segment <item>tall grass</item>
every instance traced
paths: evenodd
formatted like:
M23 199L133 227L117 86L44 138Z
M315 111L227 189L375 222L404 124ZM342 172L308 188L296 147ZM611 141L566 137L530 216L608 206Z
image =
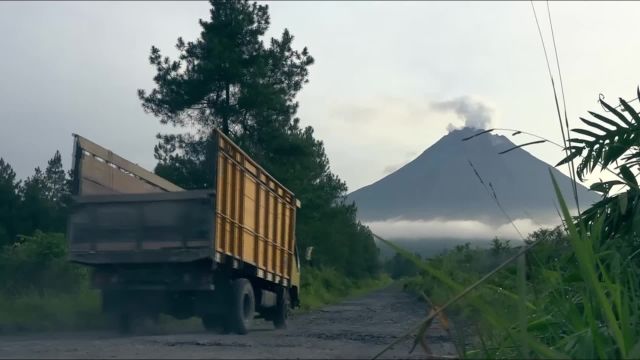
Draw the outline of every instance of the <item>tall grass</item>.
M101 313L100 297L98 291L87 289L71 293L60 293L40 294L36 292L17 296L0 295L0 333L13 333L25 331L45 331L78 330L102 328L107 326L107 321Z
M319 308L325 305L337 302L346 298L359 295L390 284L391 280L385 273L374 278L355 279L347 277L337 270L330 268L323 268L303 267L301 274L301 310L306 311Z
M0 249L0 333L22 331L71 330L94 328L105 325L105 321L101 313L101 305L99 292L90 288L88 270L81 266L69 263L67 259L66 242L63 234L35 232L33 236L23 237L16 243Z
M552 174L551 177L567 231L541 231L529 237L528 242L516 255L526 256L526 274L524 262L520 264L520 275L514 261L519 256L512 256L486 275L470 271L470 263L464 263L464 255L452 253L434 260L423 261L400 249L396 250L416 263L423 271L423 275L408 282L409 288L426 293L441 310L453 313L464 322L458 329L464 328L468 331L458 330L458 351L465 358L640 358L640 295L638 279L639 270L637 262L632 260L634 254L631 239L620 236L609 238L602 238L602 220L596 221L590 230L575 222ZM416 341L420 340L434 316L430 316L416 331Z

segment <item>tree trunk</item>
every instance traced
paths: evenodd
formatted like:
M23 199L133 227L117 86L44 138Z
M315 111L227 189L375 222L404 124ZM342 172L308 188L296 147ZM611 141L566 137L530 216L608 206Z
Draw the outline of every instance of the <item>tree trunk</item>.
M230 85L227 81L225 91L225 100L226 104L225 109L223 113L223 133L228 136L230 136L230 123L229 125L230 119L229 120L230 116L229 117L230 111Z

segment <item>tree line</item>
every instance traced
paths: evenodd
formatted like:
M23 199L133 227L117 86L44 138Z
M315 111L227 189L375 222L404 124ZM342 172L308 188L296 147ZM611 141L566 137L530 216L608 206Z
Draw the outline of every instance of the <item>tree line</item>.
M18 241L20 235L27 236L34 234L36 230L47 232L64 232L66 227L66 220L70 198L70 190L71 186L69 174L65 172L60 152L56 151L54 155L48 162L44 172L40 167L36 167L32 175L23 180L17 179L16 174L11 165L0 157L0 248L8 245L12 245Z

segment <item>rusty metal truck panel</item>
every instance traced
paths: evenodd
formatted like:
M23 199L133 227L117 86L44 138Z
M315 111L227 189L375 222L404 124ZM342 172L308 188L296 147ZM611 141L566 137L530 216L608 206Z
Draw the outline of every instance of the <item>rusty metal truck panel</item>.
M95 264L106 263L185 262L211 257L215 231L214 224L211 220L215 215L215 191L183 191L174 193L122 194L82 196L76 198L69 220L70 256L72 260L83 263Z

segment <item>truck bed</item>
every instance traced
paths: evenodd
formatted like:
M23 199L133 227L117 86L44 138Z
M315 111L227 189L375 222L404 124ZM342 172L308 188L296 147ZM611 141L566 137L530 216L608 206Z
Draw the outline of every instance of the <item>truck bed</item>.
M69 222L70 257L72 261L93 265L106 264L167 263L190 262L209 258L214 266L221 264L236 270L243 268L242 273L286 286L299 283L299 266L295 251L295 215L300 203L293 194L221 132L215 131L215 159L211 165L211 174L214 180L212 189L187 191L129 161L107 149L75 134L73 175L74 183L74 203Z
M76 197L69 220L70 257L72 261L89 264L159 262L187 262L214 257L213 249L215 229L215 191L209 190L131 194L89 195Z

